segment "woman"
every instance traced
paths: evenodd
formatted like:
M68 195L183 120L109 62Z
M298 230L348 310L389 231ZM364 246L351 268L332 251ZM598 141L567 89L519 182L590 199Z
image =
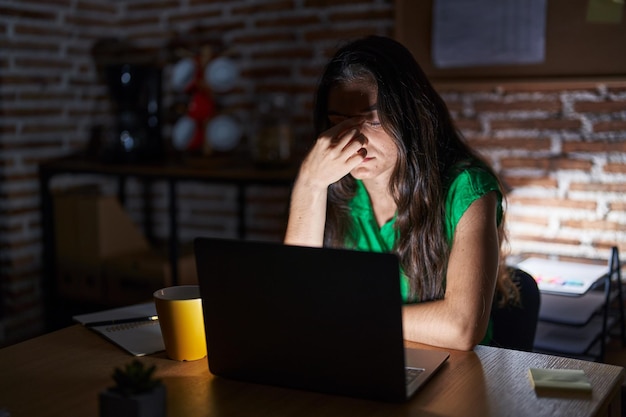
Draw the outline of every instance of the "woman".
M489 340L489 318L496 286L505 301L516 296L515 287L500 267L500 250L503 238L502 192L495 173L464 142L454 126L446 106L408 50L392 39L372 36L351 43L340 49L327 65L317 91L314 117L318 138L302 163L292 193L285 243L294 245L344 247L360 250L395 252L399 257L402 269L403 323L405 339L453 349L470 350L480 342Z

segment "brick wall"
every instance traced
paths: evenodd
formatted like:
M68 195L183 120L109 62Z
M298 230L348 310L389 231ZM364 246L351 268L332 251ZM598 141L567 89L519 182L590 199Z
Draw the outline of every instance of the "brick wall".
M4 315L0 320L0 344L21 339L42 331L41 235L37 175L38 162L85 148L92 126L111 124L107 89L99 80L91 51L97 39L116 37L128 41L164 65L164 106L173 106L177 98L168 86L173 41L218 38L241 69L240 80L234 90L216 97L221 108L248 124L259 96L273 91L289 94L293 102L293 124L298 146L307 144L314 86L329 53L342 39L368 34L393 34L394 0L228 0L217 1L195 0L0 0L0 231L0 274ZM512 251L576 257L603 258L612 244L625 248L626 199L623 192L626 169L626 80L616 82L556 83L489 85L438 85L465 135L495 164L509 187L509 226ZM236 193L233 187L190 183L180 188L180 240L187 242L197 235L234 236L236 232ZM287 189L257 187L246 193L251 238L280 240L286 214ZM167 234L165 186L157 184L153 191L156 216L155 234L163 239ZM128 209L138 223L142 221L138 185L131 182ZM101 181L96 178L64 176L53 181L56 189L75 183ZM102 181L104 192L114 192L115 185Z
M469 141L491 160L510 190L508 197L508 227L512 252L598 259L606 259L611 246L616 245L624 252L626 215L625 206L626 174L626 80L621 81L552 83L538 82L532 84L516 83L492 86L484 85L465 86L451 85L439 87Z

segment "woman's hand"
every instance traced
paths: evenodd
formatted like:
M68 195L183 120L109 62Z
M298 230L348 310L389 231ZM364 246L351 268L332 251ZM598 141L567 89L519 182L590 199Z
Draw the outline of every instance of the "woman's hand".
M362 118L351 118L341 122L321 134L304 160L301 166L298 180L312 187L325 189L333 183L338 181L363 161L366 156L367 139L360 131L360 127L363 122Z
M344 177L355 167L362 162L366 154L367 138L360 133L362 118L350 118L339 123L321 134L301 165L299 174L292 190L290 210L284 243L293 245L312 246L322 246L323 242L328 186Z

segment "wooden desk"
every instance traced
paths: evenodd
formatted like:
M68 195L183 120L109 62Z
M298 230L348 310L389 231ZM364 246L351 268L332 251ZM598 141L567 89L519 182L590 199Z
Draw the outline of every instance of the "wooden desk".
M54 310L56 299L55 275L56 267L56 256L54 222L54 207L52 199L51 180L58 175L92 174L116 179L118 184L118 198L123 204L125 200L125 186L127 178L137 178L145 187L144 194L149 194L149 187L153 182L162 181L167 184L168 194L168 219L169 223L168 246L172 281L174 285L178 282L178 209L177 186L180 182L201 182L233 185L237 187L237 236L244 239L246 233L245 190L250 185L290 186L296 176L297 171L295 166L272 169L263 169L256 167L252 161L244 157L193 157L172 159L151 163L106 163L79 155L75 155L43 162L39 166L39 188L41 203L42 235L43 245L43 267L45 288L47 311ZM152 222L150 198L144 198L144 227L146 236L152 241ZM49 329L53 331L57 328L54 324L48 324Z
M238 382L215 378L209 373L206 359L183 363L168 360L163 353L143 358L145 362L157 365L157 376L163 379L167 387L167 415L175 417L230 416L373 416L519 416L619 416L621 412L620 388L624 378L624 369L616 366L531 353L480 346L473 352L451 351L450 359L444 366L412 400L403 404L389 404ZM0 409L7 408L12 417L81 416L98 416L98 393L110 385L112 369L130 362L132 357L88 329L76 325L0 350ZM566 394L547 396L537 395L531 387L527 374L529 367L585 369L594 388L591 394Z

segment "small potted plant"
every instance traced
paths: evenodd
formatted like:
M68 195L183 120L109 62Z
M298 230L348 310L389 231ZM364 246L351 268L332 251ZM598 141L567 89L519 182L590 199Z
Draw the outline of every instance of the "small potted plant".
M164 417L166 413L166 391L162 381L153 377L156 366L147 367L140 361L136 359L122 368L116 368L112 375L115 385L100 393L99 397L100 417Z

